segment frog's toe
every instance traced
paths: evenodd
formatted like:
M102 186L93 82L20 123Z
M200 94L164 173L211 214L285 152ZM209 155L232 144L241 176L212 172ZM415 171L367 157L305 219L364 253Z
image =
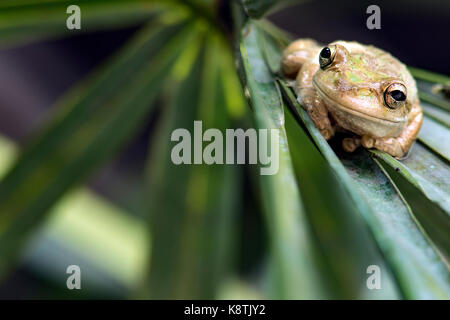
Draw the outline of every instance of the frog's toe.
M366 148L373 148L375 144L375 139L369 136L365 135L364 135L361 140L361 144Z
M400 143L396 138L381 138L377 139L367 136L362 136L362 145L366 148L375 148L379 150L387 153L396 158L400 158L403 156L404 152Z
M322 135L325 139L325 140L329 140L334 134L334 131L330 128L322 128L324 129L320 129L320 131Z
M390 138L383 141L380 141L380 143L376 143L375 147L380 150L390 154L392 156L398 159L402 158L405 152L403 150L400 144L397 139L393 138Z
M347 152L354 152L361 144L361 139L357 138L344 138L342 141L342 148Z

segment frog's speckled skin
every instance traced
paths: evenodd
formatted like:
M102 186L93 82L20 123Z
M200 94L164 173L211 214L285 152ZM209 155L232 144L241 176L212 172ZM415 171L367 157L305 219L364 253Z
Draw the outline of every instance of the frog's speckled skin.
M329 66L321 69L319 65L319 54L322 48L312 39L301 39L292 43L284 52L282 64L282 69L285 75L292 78L296 77L296 91L300 102L305 107L313 122L327 140L332 137L337 130L346 130L355 134L354 138L347 138L342 141L344 150L351 152L361 145L367 148L375 148L386 152L399 159L408 151L415 139L420 129L423 117L417 94L415 81L402 63L388 53L380 49L355 42L337 41L330 44L335 50L334 58ZM394 109L388 107L385 100L385 91L392 83L397 83L406 87L406 98L401 107Z

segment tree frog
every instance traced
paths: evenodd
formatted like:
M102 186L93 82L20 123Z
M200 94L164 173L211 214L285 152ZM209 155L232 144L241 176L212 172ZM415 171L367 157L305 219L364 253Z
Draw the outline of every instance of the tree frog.
M324 47L311 39L299 39L288 46L283 53L281 68L286 77L295 78L295 89L299 101L323 136L328 140L338 131L350 132L351 136L343 139L342 146L345 151L352 152L360 146L379 149L399 159L407 153L417 136L423 120L422 110L420 106L415 82L405 65L388 53L371 45L364 45L357 42L335 41Z

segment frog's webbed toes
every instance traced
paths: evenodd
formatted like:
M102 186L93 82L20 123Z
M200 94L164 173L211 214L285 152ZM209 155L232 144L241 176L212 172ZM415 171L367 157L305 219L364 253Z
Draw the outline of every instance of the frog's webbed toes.
M361 140L359 137L355 137L351 138L347 137L342 140L342 148L347 152L354 152L360 145L361 147Z
M320 129L320 131L322 135L325 139L325 140L329 140L334 134L334 131L332 129L328 128L323 128L325 129Z
M365 135L363 137L362 135L361 144L366 148L373 148L375 143L375 139L369 136Z
M404 152L400 143L396 138L375 138L366 135L362 137L361 144L366 148L374 148L387 153L397 158L401 158L403 156Z

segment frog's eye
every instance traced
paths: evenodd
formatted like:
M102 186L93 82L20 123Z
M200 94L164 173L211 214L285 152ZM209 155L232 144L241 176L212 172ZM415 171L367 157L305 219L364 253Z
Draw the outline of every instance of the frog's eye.
M330 66L334 59L336 54L336 46L334 45L329 45L331 46L324 47L321 51L319 55L319 63L321 68L324 69L329 66Z
M387 87L384 94L384 99L387 106L392 109L396 109L406 104L406 87L402 84L398 83L394 83Z

